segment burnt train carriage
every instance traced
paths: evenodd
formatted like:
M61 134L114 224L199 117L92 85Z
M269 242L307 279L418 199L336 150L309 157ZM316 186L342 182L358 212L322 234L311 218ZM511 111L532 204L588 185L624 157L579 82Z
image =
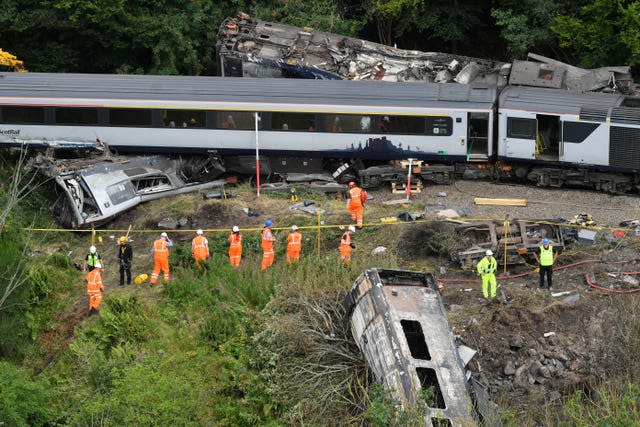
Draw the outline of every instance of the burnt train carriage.
M504 89L500 95L498 158L516 166L516 174L542 186L584 186L614 193L625 192L638 188L639 181L636 174L640 169L640 109L632 107L634 98L616 94L580 93L549 89L510 86Z
M472 158L487 160L493 155L491 143L496 96L496 88L465 85L271 79L240 79L209 77L5 73L0 75L0 145L52 146L94 143L98 140L121 152L214 153L223 157L254 153L258 136L261 152L266 156L283 157L390 160L411 157L430 160L463 161Z

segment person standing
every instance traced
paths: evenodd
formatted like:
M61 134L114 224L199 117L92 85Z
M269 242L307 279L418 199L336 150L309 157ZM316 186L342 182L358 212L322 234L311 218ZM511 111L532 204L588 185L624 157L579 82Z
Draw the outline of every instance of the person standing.
M273 265L274 259L274 253L273 244L276 239L274 237L270 227L273 225L273 221L269 219L265 221L264 227L261 233L262 239L261 245L263 252L263 256L262 260L261 267L263 271Z
M173 245L166 232L162 232L160 238L154 241L151 250L151 254L154 264L153 270L150 281L152 285L157 283L160 272L162 270L164 276L163 281L168 282L170 278L169 271L169 250Z
M210 255L208 241L203 235L203 230L199 228L196 232L197 236L192 240L192 253L197 269L206 269L206 262Z
M539 265L539 284L541 289L544 289L544 277L547 276L547 281L548 289L552 290L552 281L553 265L558 254L554 249L547 238L544 238L542 244L539 248L540 254L534 252L534 256Z
M94 267L89 265L89 272L86 277L87 287L87 292L89 299L89 315L93 314L98 311L101 304L102 299L102 295L104 288L102 281L101 272L101 266Z
M352 221L356 222L358 228L363 228L364 203L366 200L365 192L359 187L358 187L354 181L350 181L348 185L349 189L349 199L347 202L347 209L351 216Z
M287 238L287 253L286 258L288 264L299 261L300 257L302 240L302 236L297 226L293 225L289 234Z
M342 237L341 235L340 252L342 261L345 266L351 264L351 255L352 249L356 246L352 242L351 237L353 233L355 233L355 226L349 226L347 230L343 232Z
M486 255L477 265L477 273L482 277L482 282L483 296L487 301L492 302L496 295L497 281L496 282L495 272L497 269L497 261L493 256L493 252L490 250L486 250ZM489 285L491 286L489 294Z
M233 227L228 239L229 243L229 254L230 264L234 267L239 267L240 265L242 253L242 237L238 226L233 226Z
M131 283L132 249L125 236L120 236L119 241L118 256L120 268L119 267L120 278L119 285L124 287L124 282L125 274L126 272L127 284L130 285Z
M89 254L86 255L85 260L84 271L90 271L90 268L100 267L101 269L103 266L101 256L97 252L96 246L92 245L89 250Z

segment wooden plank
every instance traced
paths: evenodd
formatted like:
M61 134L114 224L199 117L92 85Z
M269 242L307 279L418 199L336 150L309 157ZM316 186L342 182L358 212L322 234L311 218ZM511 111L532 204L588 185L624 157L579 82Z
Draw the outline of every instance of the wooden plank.
M514 206L527 207L527 199L509 199L487 198L474 198L474 204L479 205L486 205L509 206Z

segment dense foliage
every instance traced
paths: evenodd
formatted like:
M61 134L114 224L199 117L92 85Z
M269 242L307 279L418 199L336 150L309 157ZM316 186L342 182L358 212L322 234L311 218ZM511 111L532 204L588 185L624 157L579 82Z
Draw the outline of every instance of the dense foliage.
M32 71L216 75L215 45L218 28L224 18L242 10L262 19L358 37L408 49L446 52L504 60L521 59L530 51L581 66L633 65L637 75L640 64L640 1L636 0L495 0L490 2L479 0L354 0L270 0L266 1L228 0L194 0L183 2L168 0L147 0L100 2L85 0L5 0L0 11L0 43L2 48L19 56Z

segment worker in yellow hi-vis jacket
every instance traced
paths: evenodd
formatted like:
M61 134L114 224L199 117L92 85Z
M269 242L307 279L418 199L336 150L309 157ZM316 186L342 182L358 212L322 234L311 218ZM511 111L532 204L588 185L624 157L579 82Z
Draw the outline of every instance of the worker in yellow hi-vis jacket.
M496 295L497 281L496 282L495 272L497 269L497 261L493 256L493 252L490 250L486 250L486 255L477 265L477 269L478 275L480 275L482 279L483 296L487 301L492 302ZM489 291L489 285L491 285L490 294Z

